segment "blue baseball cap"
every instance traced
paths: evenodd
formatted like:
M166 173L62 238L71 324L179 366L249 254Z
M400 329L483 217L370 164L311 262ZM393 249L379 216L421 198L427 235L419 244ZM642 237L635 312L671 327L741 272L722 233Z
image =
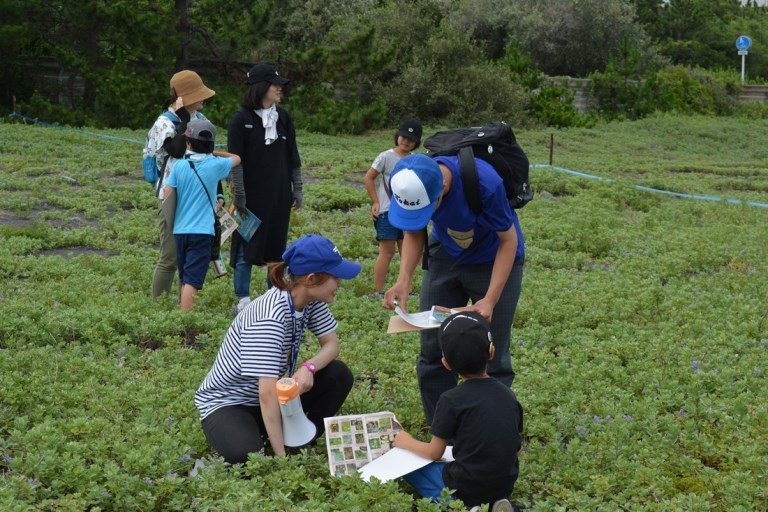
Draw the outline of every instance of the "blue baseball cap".
M357 276L361 269L361 264L350 260L344 260L336 246L328 239L320 235L307 235L300 238L289 246L283 254L282 259L288 266L289 272L294 275L301 276L313 273L326 273L342 279L351 279Z
M393 170L389 182L392 193L392 199L388 216L390 223L399 229L410 231L417 231L426 227L434 212L436 202L440 195L443 187L443 177L438 165L433 159L423 154L413 154L399 160Z

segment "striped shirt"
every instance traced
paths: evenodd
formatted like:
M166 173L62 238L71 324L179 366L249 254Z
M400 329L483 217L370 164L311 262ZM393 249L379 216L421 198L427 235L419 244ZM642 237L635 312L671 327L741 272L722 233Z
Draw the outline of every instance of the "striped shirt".
M259 377L279 378L293 371L306 328L317 338L336 331L338 325L325 302L317 301L309 302L302 311L294 311L289 291L273 288L250 303L234 320L225 337L213 366L195 394L195 402L202 420L216 410L225 406L240 405L259 406Z

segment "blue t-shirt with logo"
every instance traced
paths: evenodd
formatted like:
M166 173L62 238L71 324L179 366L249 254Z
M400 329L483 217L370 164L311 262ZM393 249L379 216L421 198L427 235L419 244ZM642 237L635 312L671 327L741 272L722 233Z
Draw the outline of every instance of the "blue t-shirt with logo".
M177 161L174 165L166 182L167 186L176 189L177 202L173 234L203 234L214 235L214 214L212 209L211 200L215 206L218 182L228 176L232 166L232 159L224 157L217 157L207 154L188 153L185 158ZM204 191L201 183L188 163L188 159L194 162L195 167L209 194Z
M516 213L509 205L502 179L489 163L479 159L475 159L477 171L483 212L477 217L471 210L465 197L460 172L458 156L441 156L434 159L439 163L443 163L452 173L452 184L448 193L432 216L433 228L432 234L442 245L451 258L458 259L464 250L469 247L473 240L478 239L477 245L465 256L461 259L461 264L485 264L494 262L499 243L497 232L504 232L514 225L518 240L515 260L523 260L525 252L525 245L523 233Z

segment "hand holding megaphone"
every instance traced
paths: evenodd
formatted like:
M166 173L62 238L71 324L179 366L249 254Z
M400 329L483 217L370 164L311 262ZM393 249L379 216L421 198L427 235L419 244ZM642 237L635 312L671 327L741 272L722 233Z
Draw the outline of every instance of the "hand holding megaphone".
M314 382L314 374L309 370L303 366L297 370L292 377L293 380L295 380L299 387L299 394L303 394L313 388Z
M298 447L303 446L313 440L317 432L316 426L306 416L303 411L300 396L300 387L296 380L292 378L281 378L276 384L282 420L284 445L288 447Z

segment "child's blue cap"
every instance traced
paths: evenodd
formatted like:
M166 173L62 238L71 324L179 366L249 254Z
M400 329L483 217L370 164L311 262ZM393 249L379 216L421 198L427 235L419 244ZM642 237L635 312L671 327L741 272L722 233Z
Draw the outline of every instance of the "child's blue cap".
M357 276L361 269L361 264L348 260L344 260L336 246L328 239L320 235L306 235L296 241L288 247L282 256L283 261L287 264L289 272L294 275L301 276L313 273L326 273L342 279L351 279Z
M423 154L413 154L399 160L393 169L390 181L390 188L392 192L392 200L390 205L389 218L390 223L399 229L409 231L417 231L426 227L435 209L435 204L441 193L443 186L443 177L438 165L433 159Z

